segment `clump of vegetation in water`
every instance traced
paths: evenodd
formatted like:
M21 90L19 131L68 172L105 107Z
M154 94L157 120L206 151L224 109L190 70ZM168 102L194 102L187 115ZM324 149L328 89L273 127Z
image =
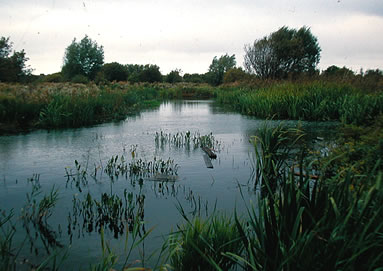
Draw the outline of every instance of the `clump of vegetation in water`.
M183 132L178 132L174 134L170 133L166 133L162 131L155 133L155 141L156 147L161 148L168 144L169 144L178 148L195 149L202 147L206 147L220 150L219 149L222 143L215 139L212 133L205 135L201 135L198 131L193 133L189 131Z
M260 184L265 189L267 185L275 191L277 184L282 178L281 178L285 173L289 165L289 162L292 158L292 151L294 148L298 148L298 144L303 142L301 142L304 135L302 130L298 128L288 128L283 125L283 123L280 123L274 127L271 127L269 122L265 121L262 127L258 131L258 135L253 137L252 140L255 150L254 171L255 187Z
M89 192L82 200L74 196L73 199L73 207L72 211L68 217L68 234L72 240L73 233L77 228L83 232L88 232L89 233L94 231L101 232L101 229L107 228L114 233L114 237L117 238L124 233L125 227L130 231L132 231L135 223L144 221L144 195L137 195L135 200L133 193L124 188L123 198L121 198L115 194L102 193L99 200L94 198Z
M237 229L236 223L233 219L221 214L215 214L207 219L203 219L199 216L189 220L185 215L186 223L180 226L176 233L171 234L168 240L168 248L170 252L170 262L174 270L228 270L235 265L234 261L224 253L231 253L241 255L243 248L240 234Z

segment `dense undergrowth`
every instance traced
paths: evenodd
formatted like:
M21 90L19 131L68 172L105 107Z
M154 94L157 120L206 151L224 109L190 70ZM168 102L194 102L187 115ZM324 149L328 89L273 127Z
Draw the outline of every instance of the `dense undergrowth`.
M375 116L383 113L383 92L378 90L365 90L360 86L355 87L348 82L320 81L304 81L264 82L260 84L227 85L219 88L213 87L207 85L186 83L173 84L153 83L132 84L121 82L102 85L88 84L58 83L39 83L26 85L16 84L0 84L0 121L3 131L17 132L21 129L38 128L59 128L84 126L107 121L124 119L128 114L144 108L157 106L165 99L179 99L190 98L197 99L216 98L217 102L227 106L241 113L261 118L290 119L297 119L315 121L337 120L347 124L354 124L359 125L372 121Z
M127 114L136 112L145 108L158 106L163 99L190 98L211 98L214 94L210 87L204 85L182 84L177 85L163 84L147 84L111 83L106 85L62 83L46 83L26 85L1 83L0 88L0 123L5 127L10 126L8 132L31 128L60 128L84 126L106 121L125 119Z
M320 81L309 81L307 82L281 82L255 88L251 87L227 87L217 92L217 101L222 104L226 105L244 114L264 118L268 118L273 117L277 119L297 119L315 121L338 120L348 124L362 124L371 120L377 115L383 113L383 92L366 92L347 83L340 83Z

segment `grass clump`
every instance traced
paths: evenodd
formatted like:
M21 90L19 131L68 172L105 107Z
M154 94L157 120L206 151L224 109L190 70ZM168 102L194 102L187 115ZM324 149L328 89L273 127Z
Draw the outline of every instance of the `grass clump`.
M381 204L383 193L381 187L382 175L378 174L377 178L370 176L361 177L365 183L369 183L368 189L355 191L349 187L356 176L349 173L346 177L337 176L330 180L313 180L296 178L291 173L284 181L277 192L260 199L257 206L248 208L248 221L249 229L237 224L245 249L245 256L229 254L244 270L376 270L382 266L383 262L383 241L382 237L383 231L383 208Z
M200 217L196 217L191 220L187 219L185 224L179 226L179 231L172 234L168 241L169 243L170 258L171 266L176 270L213 270L217 269L228 270L236 263L225 254L232 253L241 254L243 248L241 243L240 236L233 219L221 214L216 214L205 220Z

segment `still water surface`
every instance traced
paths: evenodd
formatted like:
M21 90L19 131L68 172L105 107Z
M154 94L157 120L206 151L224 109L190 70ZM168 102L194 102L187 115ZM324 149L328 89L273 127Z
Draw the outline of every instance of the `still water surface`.
M28 180L38 173L41 193L38 198L54 189L58 190L59 198L51 217L47 218L51 235L65 247L69 247L67 264L75 269L86 268L92 263L99 261L101 254L100 236L95 223L92 228L82 228L83 222L81 216L77 217L77 227L74 222L73 198L84 201L88 194L100 202L101 194L116 195L124 199L124 192L133 194L133 202L137 203L134 212L140 208L146 231L154 226L154 230L143 245L145 253L149 253L162 244L163 235L177 229L176 225L183 220L175 205L181 204L187 213L205 215L211 213L215 205L217 210L231 212L236 208L241 211L250 200L256 203L256 194L253 190L251 176L252 171L253 147L249 141L264 121L223 110L211 101L176 101L163 103L158 109L145 111L138 115L129 117L124 121L116 123L108 123L85 128L48 131L42 130L23 135L6 136L0 137L0 210L8 212L13 209L15 214L14 218L17 228L16 241L24 241L26 234L25 228L18 218L21 209L26 207L26 194L31 192L32 184ZM105 173L101 174L109 159L114 155L124 156L128 162L132 159L132 149L136 159L150 161L155 157L165 159L173 159L178 166L178 180L173 183L160 183L144 178L140 186L138 181L123 177L111 179ZM171 144L165 144L161 147L155 144L155 133L187 133L205 135L212 133L218 143L216 147L218 158L212 161L213 169L206 168L203 157L203 151L199 148L177 147ZM303 127L311 138L322 137L327 141L332 138L335 124L302 122ZM124 234L117 234L117 239L113 230L105 229L105 236L113 250L124 261ZM25 248L22 252L22 256L37 262L48 253L42 242L38 240L33 245L33 253L30 252L30 241L25 242ZM75 159L81 165L81 169L87 169L86 182L78 186L66 177L67 172L76 173ZM96 167L98 172L96 178L89 177ZM287 125L295 126L298 122L288 120ZM141 257L137 254L133 254L131 261ZM241 188L245 199L241 199L239 186ZM121 221L125 226L128 221Z

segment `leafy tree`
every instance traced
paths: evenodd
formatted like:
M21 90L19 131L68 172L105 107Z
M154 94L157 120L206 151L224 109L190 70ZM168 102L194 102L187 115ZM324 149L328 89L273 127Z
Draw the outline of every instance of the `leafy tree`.
M142 82L147 82L151 83L156 82L162 82L162 74L161 74L159 66L155 65L150 65L148 64L144 66L142 71L139 74L139 81Z
M208 82L213 85L219 85L223 83L223 81L224 73L230 69L235 67L236 64L235 55L230 56L227 54L225 54L218 59L217 56L215 56L210 66L209 65L209 70L207 74Z
M143 65L133 64L129 64L125 65L126 69L127 69L128 77L128 81L132 83L135 83L140 82L140 73L144 70L144 66Z
M94 79L97 73L101 68L104 62L104 53L103 46L98 46L96 42L91 40L87 35L78 43L75 38L70 45L66 49L64 57L64 63L62 69L62 74L65 79L69 80L77 75L81 75L86 77L91 80Z
M271 40L266 37L262 38L264 39L254 41L254 45L245 45L244 67L249 73L253 73L257 75L262 78L274 78L277 72L278 68L277 56L274 51Z
M206 79L204 74L192 73L194 74L185 73L183 77L183 79L185 82L194 83L206 83Z
M249 75L241 68L232 68L225 73L224 76L223 82L226 83L231 83L245 80Z
M322 75L326 77L347 78L354 77L355 75L355 73L351 70L344 66L345 67L339 68L338 66L332 65L333 66L329 66L325 71L323 71Z
M171 83L183 82L182 81L183 79L181 75L180 74L182 71L178 69L176 69L172 71L166 76L166 82Z
M24 50L19 51L21 52L14 51L12 55L11 55L13 44L10 40L10 38L1 37L0 40L0 81L9 82L15 82L20 81L31 75L32 70L25 63L30 59L27 58Z
M310 28L304 26L298 30L289 28L285 26L276 31L259 40L255 40L253 45L245 45L245 50L244 65L247 71L255 74L263 78L285 78L291 75L298 75L303 73L314 74L320 59L320 48L316 37L311 32Z
M109 81L126 81L128 78L128 71L127 67L123 65L116 62L111 62L113 63L108 63L103 65L102 69L102 73L103 73L105 79Z

